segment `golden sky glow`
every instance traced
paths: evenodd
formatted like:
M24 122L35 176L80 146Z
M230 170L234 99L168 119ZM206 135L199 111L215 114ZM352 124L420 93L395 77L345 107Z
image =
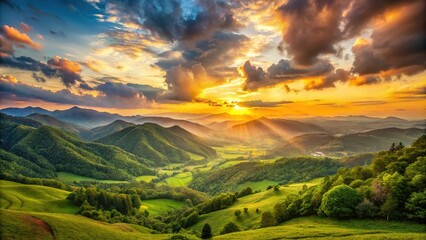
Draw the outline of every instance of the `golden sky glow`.
M0 38L2 63L0 67L1 98L0 107L25 106L38 106L50 109L65 109L73 105L129 115L142 114L214 113L226 112L235 115L290 117L349 115L392 116L420 119L426 117L426 88L425 55L423 20L424 0L408 1L397 4L387 3L372 5L367 12L360 13L357 1L331 1L324 5L315 0L306 1L299 7L294 0L270 1L227 1L224 6L213 1L179 1L175 7L164 2L153 12L135 16L123 1L108 0L96 2L88 1L76 1L77 11L55 0L48 4L42 1L30 1L39 12L31 10L23 0L16 3L22 10L20 14L9 6L2 6L0 14L4 17ZM152 11L149 7L154 1L140 0L140 6Z

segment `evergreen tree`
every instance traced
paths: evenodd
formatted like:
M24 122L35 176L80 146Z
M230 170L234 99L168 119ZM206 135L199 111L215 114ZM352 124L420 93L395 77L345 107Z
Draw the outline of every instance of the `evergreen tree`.
M210 239L213 235L212 236L211 226L207 223L203 226L201 236L202 239Z

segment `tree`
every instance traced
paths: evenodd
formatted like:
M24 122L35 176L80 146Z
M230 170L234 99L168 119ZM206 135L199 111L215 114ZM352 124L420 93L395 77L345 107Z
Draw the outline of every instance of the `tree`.
M273 213L270 211L266 211L262 214L261 223L261 227L269 227L275 225L275 219Z
M244 213L247 214L248 212L248 208L246 206L244 209Z
M212 236L211 226L207 223L203 226L201 236L202 239L208 239L212 237L213 235Z
M240 228L235 223L231 222L230 222L226 224L220 234L224 234L240 231Z
M238 219L240 217L241 213L241 211L239 210L235 210L234 214Z
M274 187L274 191L279 191L279 185L275 185Z
M329 217L340 218L349 218L355 216L355 208L362 200L360 196L358 195L357 191L350 187L346 185L340 185L335 187L334 187L328 191L323 195L322 202L319 211L320 214L323 214Z

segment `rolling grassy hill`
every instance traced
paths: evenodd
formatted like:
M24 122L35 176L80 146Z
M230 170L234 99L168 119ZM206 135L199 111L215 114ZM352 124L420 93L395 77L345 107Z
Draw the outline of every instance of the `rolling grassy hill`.
M338 169L343 166L339 161L326 158L322 159L316 158L285 158L274 161L248 161L229 166L224 168L220 167L204 172L198 172L194 174L192 182L189 186L195 189L212 194L216 194L222 192L232 192L238 190L240 185L249 181L254 182L258 182L266 180L283 183L309 181L316 178L322 177L336 173Z
M306 155L313 152L320 151L326 154L330 154L342 152L352 154L370 152L376 152L389 149L392 143L397 143L401 142L405 145L411 145L412 142L423 134L425 134L425 129L413 128L406 129L394 128L385 128L361 133L357 133L340 136L335 136L324 134L309 134L295 137L272 151L276 155Z
M222 240L230 240L251 239L255 240L296 239L377 239L424 239L426 235L424 226L418 224L402 222L377 220L335 220L316 217L304 217L291 220L279 226L258 229L215 236L213 239Z
M73 214L77 212L78 208L65 198L69 195L69 192L54 188L35 185L28 185L4 180L0 180L0 208L5 209L21 211L36 212L67 213Z
M145 210L145 209L149 211L150 216L155 216L168 211L171 211L183 208L186 204L183 202L170 199L153 199L151 200L146 200L142 201L141 210Z
M272 189L249 195L238 199L239 200L228 208L206 214L200 216L200 221L190 228L200 233L204 223L209 223L211 226L214 234L219 234L222 229L223 229L224 225L231 221L237 223L241 229L251 229L259 227L259 224L261 219L261 215L264 211L271 210L275 204L283 200L288 195L297 193L298 191L302 189L303 184L292 184L285 187L281 186L279 191L275 191ZM318 184L320 180L316 180L305 184L308 186L312 186ZM235 210L240 210L242 213L238 219L234 214ZM248 208L248 213L244 213L243 208ZM259 213L256 213L256 209L259 209Z
M163 166L169 163L173 163L184 162L190 160L190 155L187 153L191 153L202 156L205 158L213 158L217 156L216 151L210 147L204 144L202 140L196 136L177 126L168 128L164 128L156 124L146 123L146 124L129 127L114 133L98 140L98 142L117 146L125 150L138 156L144 157L154 161L156 165Z
M31 172L31 176L38 177L52 177L56 171L64 171L88 177L99 179L127 180L138 176L153 173L147 166L151 163L145 159L126 152L114 146L109 146L97 143L85 142L56 128L44 126L37 128L2 122L1 126L0 147L13 154L2 152L0 153L5 157L1 162L7 162L7 166L2 168L3 172L7 170L12 174L17 174L14 169L19 168L21 173L24 171ZM28 161L32 163L28 165Z

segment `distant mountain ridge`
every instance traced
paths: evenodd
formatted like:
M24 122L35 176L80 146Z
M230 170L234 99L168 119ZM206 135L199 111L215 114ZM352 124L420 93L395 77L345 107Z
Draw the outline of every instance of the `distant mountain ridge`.
M416 139L426 133L426 129L414 128L403 129L399 128L385 128L365 132L349 134L341 136L335 136L327 134L308 134L295 137L271 151L273 154L286 156L305 155L315 152L321 152L327 154L335 154L340 153L353 154L371 152L376 152L389 149L392 143L397 143L401 142L405 145L409 145Z

